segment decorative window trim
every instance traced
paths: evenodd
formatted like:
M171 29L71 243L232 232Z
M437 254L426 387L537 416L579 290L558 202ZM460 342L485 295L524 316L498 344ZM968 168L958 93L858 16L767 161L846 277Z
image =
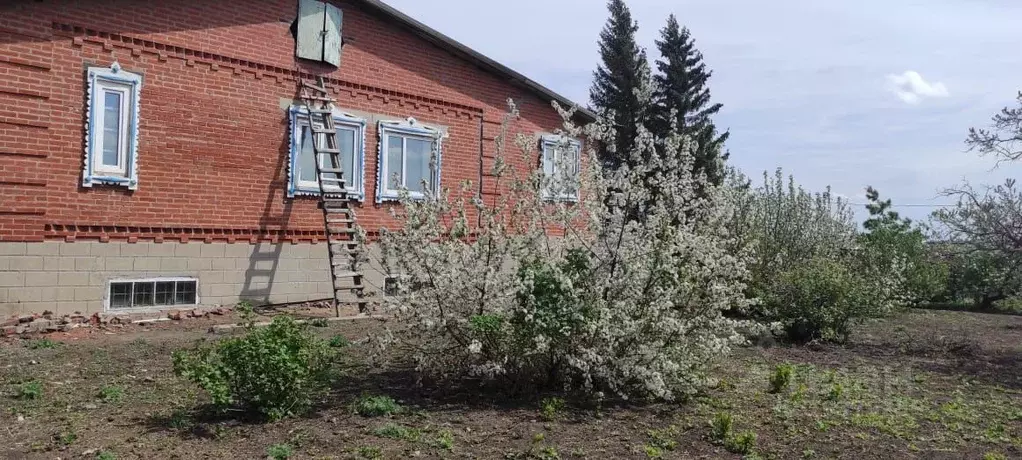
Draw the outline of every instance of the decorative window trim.
M357 171L353 174L357 180L357 184L350 183L352 178L346 178L345 190L348 197L360 201L364 201L365 195L365 134L366 120L354 115L336 109L332 115L336 126L354 129L357 145L354 152ZM318 196L320 191L318 187L303 185L298 176L298 165L300 150L298 145L300 132L299 125L300 121L308 120L309 112L304 106L292 105L289 110L290 147L289 151L287 197L292 198L299 196ZM340 192L338 188L328 185L324 187L328 194Z
M138 152L138 132L142 76L122 70L119 62L115 62L109 67L89 67L87 73L86 114L84 156L82 183L83 187L91 187L96 184L104 184L124 186L131 190L136 190L138 186L137 168ZM124 170L120 174L99 170L97 163L102 157L101 145L98 140L102 130L96 123L97 112L105 107L99 99L103 93L104 85L128 87L131 100L126 103L131 112L123 116L127 117L127 128L124 164Z
M104 295L103 304L104 310L109 311L125 312L158 309L164 309L169 307L182 306L192 306L201 305L201 301L199 293L199 280L194 277L152 277L150 278L141 278L111 279L107 281ZM194 303L179 303L175 302L169 303L157 304L141 306L121 307L112 307L112 289L114 284L122 284L131 283L134 290L134 284L141 283L150 283L154 284L154 295L155 293L155 283L175 282L175 286L179 282L190 282L195 283ZM134 292L132 292L130 302L134 304Z
M410 117L403 121L381 120L378 124L378 150L376 182L376 203L380 204L384 201L397 201L400 197L398 190L390 189L387 185L388 179L384 177L385 164L387 157L385 150L386 138L391 135L413 137L433 138L432 155L435 159L435 167L431 179L433 183L434 191L440 190L440 182L442 167L442 157L443 139L447 136L443 130L421 124L414 118ZM409 191L409 195L415 199L422 199L426 196L420 192Z
M543 170L545 175L548 149L555 148L566 144L575 150L575 166L577 171L581 171L581 142L576 139L554 134L547 134L541 136L540 166ZM573 194L568 194L552 195L544 186L543 195L543 199L549 201L578 202L579 198L578 190Z

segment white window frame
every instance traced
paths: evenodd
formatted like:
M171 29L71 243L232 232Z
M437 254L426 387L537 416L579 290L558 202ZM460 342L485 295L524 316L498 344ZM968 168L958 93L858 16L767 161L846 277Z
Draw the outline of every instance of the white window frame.
M296 196L318 196L320 192L318 180L311 181L301 180L300 160L303 144L302 128L310 126L310 120L308 112L304 106L295 105L290 108L290 141L288 187L288 197L292 198ZM344 191L348 197L360 201L364 201L364 182L365 120L349 113L335 110L332 114L336 128L353 131L354 135L352 177L343 177L345 184ZM323 190L328 194L341 192L336 183L323 183ZM320 166L324 167L322 161L330 157L326 155L319 155ZM325 138L325 134L319 133L321 140Z
M179 306L194 306L201 305L199 280L194 277L155 277L151 278L117 279L110 279L106 284L103 303L104 309L108 311L124 312L157 309ZM134 304L134 284L139 283L154 283L154 296L155 294L155 284L163 282L195 282L195 303L184 303L158 304L135 307L136 306L112 308L112 290L113 284L128 283L132 284L131 303Z
M406 183L407 163L407 139L412 138L431 142L430 175L430 192L437 193L440 189L440 182L442 167L442 148L443 140L446 136L444 130L424 125L410 117L403 121L380 121L378 128L379 141L378 148L378 163L376 197L376 204L385 201L395 201L399 199L401 191L409 188ZM387 147L391 137L398 137L402 139L402 161L401 170L402 174L397 185L392 182L391 167L388 163ZM416 199L422 199L426 196L424 192L406 190L410 197Z
M82 184L86 188L98 184L104 184L124 186L131 190L137 189L138 183L137 172L138 146L139 100L143 76L122 70L119 63L115 62L109 67L90 67L87 72L87 103L85 133L85 155ZM105 95L113 92L120 96L120 111L117 165L108 165L103 163L104 128L106 112Z
M546 180L563 173L559 169L564 164L560 160L560 154L565 147L574 150L575 168L574 174L577 178L581 172L581 143L577 140L558 135L542 135L541 140L540 164ZM543 198L548 201L556 201L577 202L579 198L579 186L575 187L574 193L563 191L554 194L550 189L548 184L544 184L542 190ZM548 163L551 151L553 155L552 164Z

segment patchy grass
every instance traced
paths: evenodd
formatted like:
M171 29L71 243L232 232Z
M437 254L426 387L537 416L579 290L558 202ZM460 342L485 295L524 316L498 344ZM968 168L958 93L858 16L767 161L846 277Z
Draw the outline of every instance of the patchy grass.
M64 345L31 345L39 341L10 340L0 345L0 458L94 458L105 453L121 458L576 458L796 458L819 459L963 458L992 459L1022 458L1022 345L1018 338L1022 317L955 312L914 311L901 317L862 325L845 345L747 347L712 366L713 387L684 401L659 404L613 401L567 405L557 394L540 400L511 400L469 387L415 387L415 376L404 365L368 366L360 338L379 332L374 322L332 322L315 333L346 350L330 394L320 399L308 416L271 423L255 423L238 413L210 411L208 394L172 374L170 352L220 337L207 334L203 319L145 333L94 334ZM59 333L48 341L71 341Z

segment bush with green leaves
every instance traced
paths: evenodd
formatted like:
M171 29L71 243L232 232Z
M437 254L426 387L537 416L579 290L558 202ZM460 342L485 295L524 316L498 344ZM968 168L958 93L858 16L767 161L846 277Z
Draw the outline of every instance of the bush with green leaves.
M387 416L399 413L403 411L402 407L399 403L389 396L377 395L367 395L359 398L353 402L351 408L354 413L367 417Z
M590 150L579 171L569 154L561 155L562 164L552 176L537 168L525 175L508 164L539 165L538 138L523 134L515 137L522 158L507 159L503 146L516 115L513 108L498 139L493 168L488 175L501 192L479 200L469 187L432 193L420 200L402 192L402 206L392 208L401 228L383 233L382 242L387 270L402 274L398 295L390 299L397 324L380 344L406 347L424 378L435 380L470 379L498 385L524 385L563 389L593 395L671 399L695 392L706 383L704 372L709 361L726 355L734 345L746 342L739 330L750 325L724 313L746 307L747 253L729 251L735 244L723 226L733 209L724 192L692 173L691 144L679 136L658 140L642 129L635 150L626 154L645 159L634 167L604 173ZM559 152L578 152L567 138L612 139L613 128L602 120L582 130L567 123L560 133ZM551 201L550 197L573 197L576 192L585 196L576 203L569 199Z
M794 374L794 366L787 363L776 365L774 372L770 375L770 393L778 393L785 389L789 386Z
M777 319L781 324L788 338L795 341L804 342L818 339L841 342L847 339L851 326L862 319L875 315L870 292L871 286L863 276L851 270L848 263L829 258L814 258L803 265L782 273L776 283L767 294L765 301L775 309Z
M307 326L298 323L290 316L282 315L274 318L270 325L260 328L251 325L243 336L224 339L212 346L200 347L193 350L174 352L174 369L177 374L197 384L208 392L214 404L221 407L237 406L260 413L273 420L303 413L325 391L331 377L334 352L325 342L308 331Z

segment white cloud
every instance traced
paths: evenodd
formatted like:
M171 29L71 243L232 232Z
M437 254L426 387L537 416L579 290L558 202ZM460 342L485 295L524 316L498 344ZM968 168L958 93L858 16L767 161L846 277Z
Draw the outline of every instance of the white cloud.
M928 82L917 72L909 70L899 74L891 74L887 76L887 89L892 92L902 101L909 104L917 104L926 98L941 98L949 96L949 92L944 84L939 82Z

